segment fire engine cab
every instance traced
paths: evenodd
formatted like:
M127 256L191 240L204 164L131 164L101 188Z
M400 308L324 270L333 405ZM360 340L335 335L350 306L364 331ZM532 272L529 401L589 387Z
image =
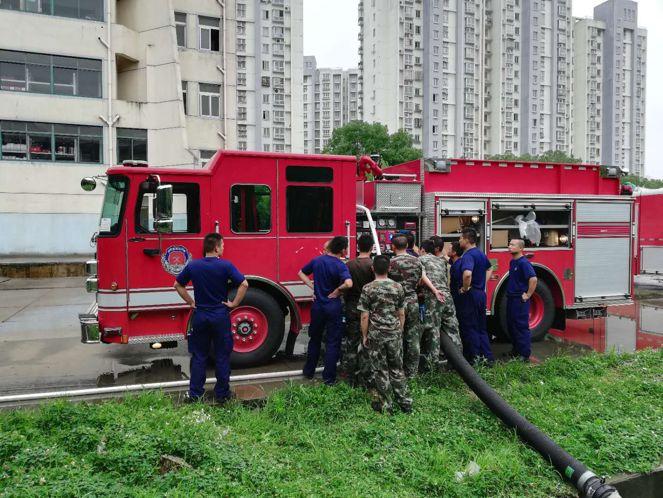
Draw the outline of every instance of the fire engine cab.
M185 339L192 312L173 289L174 278L190 260L201 257L204 234L218 232L225 238L224 258L230 259L246 276L251 286L243 303L231 312L235 366L248 366L268 361L280 347L288 323L287 353L292 351L298 333L308 322L313 292L296 278L298 270L313 257L321 254L324 244L334 235L346 235L350 241L350 254L354 254L357 234L372 233L378 252L388 251L391 238L398 229L412 230L420 239L436 234L451 242L458 239L463 228L474 227L480 235L480 246L492 261L494 272L488 287L488 312L504 330L506 285L510 256L507 249L509 239L527 233L527 254L535 268L540 283L532 300L530 322L534 338L542 338L551 326L563 330L566 316L589 317L604 313L606 305L630 302L633 284L631 260L636 249L633 198L620 195L619 174L594 165L540 164L513 162L457 160L418 160L382 170L368 157L260 153L221 150L202 169L153 168L138 162L110 168L103 177L82 179L82 188L92 190L99 181L106 186L98 234L96 260L88 263L87 291L96 293L96 304L80 318L83 343L144 343L157 347Z

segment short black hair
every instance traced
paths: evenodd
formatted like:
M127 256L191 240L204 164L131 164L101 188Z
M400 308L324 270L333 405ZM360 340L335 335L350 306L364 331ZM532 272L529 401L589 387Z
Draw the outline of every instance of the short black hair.
M215 250L220 244L222 240L222 236L217 233L208 233L205 237L203 241L203 255L214 252Z
M453 241L451 245L451 249L457 256L461 256L463 252L463 250L461 246L459 241Z
M414 235L410 232L406 234L407 242L407 248L409 249L413 249L415 241L415 239Z
M428 253L430 254L434 254L435 246L434 242L429 239L422 242L420 247Z
M374 243L372 236L364 232L357 240L357 244L359 251L365 253L371 251L372 247L373 247Z
M375 275L382 276L387 275L390 264L390 261L388 257L384 255L377 255L373 260L373 270Z
M443 250L444 246L444 240L441 236L434 235L429 239L434 242L435 249Z
M474 244L476 244L478 239L477 232L475 229L471 228L464 228L461 233L462 237L466 239L469 243Z
M399 250L403 250L407 248L408 247L408 243L407 238L405 235L399 235L397 236L392 238L392 243L395 248Z
M339 254L348 247L348 239L344 236L334 236L329 243L328 249L331 254Z

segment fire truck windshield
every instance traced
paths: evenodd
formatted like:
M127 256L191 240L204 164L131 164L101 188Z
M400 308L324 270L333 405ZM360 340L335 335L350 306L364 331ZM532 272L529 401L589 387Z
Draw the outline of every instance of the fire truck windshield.
M111 236L116 235L120 232L121 224L121 216L124 209L129 182L127 178L120 176L110 176L108 180L104 197L100 222L99 227L99 236Z

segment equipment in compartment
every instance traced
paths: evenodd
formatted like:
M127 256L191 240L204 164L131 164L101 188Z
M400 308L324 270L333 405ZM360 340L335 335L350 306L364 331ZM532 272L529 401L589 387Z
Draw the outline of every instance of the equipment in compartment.
M417 242L419 237L418 230L418 217L410 215L375 215L374 219L376 231L381 251L387 253L391 251L390 247L392 238L401 230L408 230L413 233ZM368 220L363 216L359 216L357 222L357 236L358 238L364 233L370 234L370 229Z

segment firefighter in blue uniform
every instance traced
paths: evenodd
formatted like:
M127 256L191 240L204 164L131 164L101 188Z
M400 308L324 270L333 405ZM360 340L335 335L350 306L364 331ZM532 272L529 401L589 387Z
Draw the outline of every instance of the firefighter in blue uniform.
M188 341L188 348L191 355L190 371L190 386L187 401L196 401L202 399L206 375L206 365L211 346L213 346L216 369L217 382L214 389L215 399L222 403L232 398L229 384L230 372L230 357L233 347L229 310L238 306L243 299L248 288L248 283L244 277L231 262L220 258L223 252L223 241L221 235L213 232L205 236L203 243L204 257L189 262L176 278L174 286L178 293L193 309L193 329ZM239 288L233 301L228 301L228 281ZM190 296L186 288L189 282L193 282L195 300Z
M449 250L449 261L450 265L449 276L449 281L450 291L456 311L456 314L459 325L459 330L461 334L461 339L464 350L466 348L464 335L462 331L463 327L461 322L462 318L460 314L459 291L462 285L461 257L463 252L459 241L453 241Z
M475 363L484 360L491 364L495 361L491 349L486 324L486 282L492 274L491 264L486 255L476 247L477 239L477 233L472 227L463 230L459 241L463 251L460 268L462 275L462 284L459 290L459 299L458 297L461 334L463 341L463 353L468 362Z
M533 266L523 254L524 244L523 239L512 239L508 247L512 257L509 269L509 278L507 286L507 325L513 346L510 356L521 359L528 363L531 351L531 336L529 328L529 319L530 299L535 291L538 281Z
M352 279L348 269L341 259L345 256L348 246L348 238L341 236L336 236L328 243L328 253L317 257L312 260L300 270L298 275L301 280L314 291L314 300L311 312L311 319L309 327L309 341L306 360L302 373L308 378L313 378L320 354L323 333L326 328L323 381L330 386L336 382L336 365L339 359L341 342L344 330L343 319L343 306L341 295L343 291L352 287ZM314 278L313 282L308 278L312 273Z

